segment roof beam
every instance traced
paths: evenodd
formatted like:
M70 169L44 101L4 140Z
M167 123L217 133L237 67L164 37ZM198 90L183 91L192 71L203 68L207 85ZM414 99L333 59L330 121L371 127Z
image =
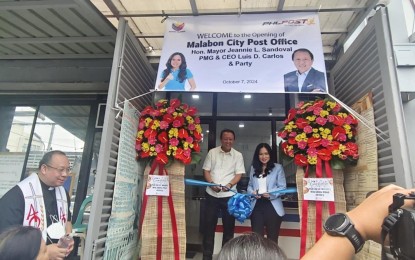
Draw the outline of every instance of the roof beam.
M285 0L280 0L277 7L277 11L282 11L285 4Z
M22 55L0 55L0 60L26 60L47 59L98 59L110 59L114 58L112 53L107 53L109 54L36 54L30 55L26 54Z
M119 17L119 12L117 8L113 3L111 0L103 0L103 1L107 6L113 14L115 17Z
M134 36L138 39L145 38L163 38L164 36L164 34L148 34L143 33ZM340 31L322 31L321 34L343 34L348 32L347 30L344 30ZM1 39L0 42L1 44Z
M29 44L50 43L90 43L107 42L111 42L115 43L115 37L109 36L100 36L96 37L59 37L37 38L6 38L0 39L0 44Z
M248 9L243 10L241 14L255 14L278 13L295 13L314 12L318 12L322 13L327 12L343 12L347 11L354 12L359 12L366 9L362 8L346 7L348 8L338 8L316 9L310 9L294 10L296 9L288 10L261 10L263 11L255 10L246 10ZM124 12L119 12L118 17L154 17L177 16L194 16L193 12L185 11L169 11L149 13L143 12L126 12L122 11ZM236 9L231 11L225 11L221 10L205 12L198 12L199 15L239 15L239 11L240 10ZM112 15L104 15L107 17L116 17L118 16Z
M0 2L0 10L4 11L17 10L38 9L54 8L56 7L63 8L61 7L69 8L73 8L78 6L74 1L70 0L45 0L41 1L14 1Z
M192 12L194 16L198 16L199 14L196 2L196 0L189 0L191 6Z
M2 92L2 94L18 94L27 93L31 95L44 95L46 92L52 94L63 94L68 93L73 94L73 91L80 93L87 94L95 94L100 92L107 93L108 89L108 82L94 82L90 83L78 82L69 82L71 83L61 82L56 83L44 82L40 83L36 82L27 82L29 83L21 82L0 82L0 89Z

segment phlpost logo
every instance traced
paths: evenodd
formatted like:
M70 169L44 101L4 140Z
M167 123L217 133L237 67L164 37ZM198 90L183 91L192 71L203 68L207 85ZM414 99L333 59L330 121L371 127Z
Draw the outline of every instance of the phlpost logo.
M314 25L315 25L315 18L303 18L299 19L288 19L284 20L268 21L262 23L263 26L272 25L280 25L295 26Z
M174 21L176 22L172 22L172 29L177 32L182 31L184 29L185 25L185 23L184 22L180 22Z

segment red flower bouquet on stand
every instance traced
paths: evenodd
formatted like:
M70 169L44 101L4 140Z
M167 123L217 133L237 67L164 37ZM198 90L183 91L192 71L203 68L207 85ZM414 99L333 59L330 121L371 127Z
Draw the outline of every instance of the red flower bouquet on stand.
M285 125L278 134L283 140L280 146L284 154L298 166L296 176L301 230L300 257L322 236L322 224L328 216L338 212L346 212L345 194L343 185L344 179L342 170L346 164L355 164L358 159L358 147L355 142L356 132L358 122L355 117L342 108L338 103L328 100L319 99L314 101L301 102L294 108L289 110L287 117L284 122ZM308 192L306 178L331 178L334 194L334 201L310 200L304 198L304 194Z
M316 165L319 158L323 161L330 161L332 167L336 169L340 169L344 168L344 163L356 163L358 158L358 147L355 142L356 129L358 122L356 118L340 107L338 103L327 100L318 100L307 102L300 102L296 108L290 109L287 117L284 121L285 126L281 130L278 135L284 140L281 145L283 152L299 166Z
M185 164L189 164L193 161L200 160L199 154L200 148L199 144L202 139L202 130L200 124L200 119L196 115L197 109L184 104L178 99L172 99L170 102L164 99L157 102L155 108L148 106L141 112L136 142L136 149L138 153L138 158L153 158L157 161L163 164L167 164L170 160L177 159Z
M143 188L143 192L139 226L141 247L140 254L141 259L185 259L186 249L186 231L184 185L185 165L200 161L200 148L199 144L202 140L202 130L196 108L182 103L179 99L163 100L157 102L154 108L150 106L146 107L141 113L136 140L137 159L149 159L150 161L144 172L143 184L148 184ZM147 189L151 187L150 182L155 179L161 179L161 174L168 178L168 184L169 196L147 195Z

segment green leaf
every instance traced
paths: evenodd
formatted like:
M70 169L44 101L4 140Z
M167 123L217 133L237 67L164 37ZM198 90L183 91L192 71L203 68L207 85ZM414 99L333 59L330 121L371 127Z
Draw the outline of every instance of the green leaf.
M201 158L201 154L199 153L192 153L191 156L192 160L190 164L196 164L200 162Z
M332 159L330 162L332 169L341 170L343 170L345 167L345 165L343 161L339 160Z

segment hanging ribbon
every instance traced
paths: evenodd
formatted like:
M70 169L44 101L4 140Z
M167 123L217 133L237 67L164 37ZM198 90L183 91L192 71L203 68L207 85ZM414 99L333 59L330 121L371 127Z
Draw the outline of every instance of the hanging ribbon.
M304 257L306 250L307 233L308 207L308 201L304 200L302 204L301 232L300 251L300 258ZM315 222L316 231L315 242L316 242L321 238L322 234L322 223L323 201L316 201L315 203L316 207L316 211ZM326 178L333 178L332 170L329 161L325 161L323 165L322 159L318 159L316 166L316 178L323 178L323 166L326 173ZM334 201L328 202L329 210L329 214L331 215L335 213L335 205ZM309 174L309 167L307 164L306 170L304 174L304 178L308 178Z
M148 200L148 196L144 191L142 206L140 214L139 229L138 238L142 237L141 236L141 235L143 224L145 214ZM157 163L154 161L152 165L150 170L149 175L153 175L154 172L157 166Z
M308 211L308 200L303 200L302 205L301 225L301 231L300 250L300 258L302 258L305 254L306 249L307 231ZM307 165L304 174L304 178L308 178L309 170L309 165Z
M163 211L162 213L163 205L163 197L161 196L157 196L157 237L156 254L156 258L157 260L161 260L162 252L162 242L163 232L162 221L162 217ZM165 175L163 174L164 166L161 164L157 163L159 167L158 166L159 170L158 174L161 175ZM171 194L168 195L171 196Z
M332 170L330 165L329 161L325 161L325 166L326 174L327 178L333 178ZM335 203L334 201L330 201L329 204L329 215L333 215L336 211L335 207Z
M180 260L179 242L176 217L172 195L171 187L169 184L169 191L168 202L170 213L172 227L174 252L174 260ZM163 228L162 224L163 204L163 196L157 196L157 235L156 256L156 260L162 260L162 246ZM139 238L141 236L144 219L145 214L148 200L148 195L144 192L141 212L139 226L140 224L138 236ZM165 170L164 165L154 160L150 170L149 175L154 175L157 168L158 168L158 175L168 175L167 171Z
M178 233L176 216L174 208L173 197L171 189L171 185L169 185L169 189L170 193L168 197L168 201L170 212L172 228L173 237L174 253L175 260L179 260L180 259L179 244L179 240ZM167 176L167 172L166 170L166 174Z
M323 201L316 201L316 222L315 220L316 233L315 242L316 242L321 238L322 234L322 217ZM316 178L321 178L323 177L322 162L320 158L318 158L316 166Z

